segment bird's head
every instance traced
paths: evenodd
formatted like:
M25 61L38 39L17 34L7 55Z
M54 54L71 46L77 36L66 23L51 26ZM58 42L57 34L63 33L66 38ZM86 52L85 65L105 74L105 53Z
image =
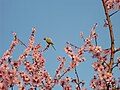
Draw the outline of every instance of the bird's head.
M43 39L46 40L46 38Z

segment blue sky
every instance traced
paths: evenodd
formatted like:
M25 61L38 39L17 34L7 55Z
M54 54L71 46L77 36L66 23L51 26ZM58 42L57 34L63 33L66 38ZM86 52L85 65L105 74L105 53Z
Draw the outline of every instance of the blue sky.
M107 28L103 28L103 20L105 17L103 8L101 0L49 0L0 0L0 57L2 57L2 54L8 49L10 44L13 39L13 37L11 33L12 31L16 32L19 39L26 43L27 44L31 32L31 28L34 26L37 30L35 33L36 43L40 43L42 44L42 48L44 48L46 44L43 40L44 37L50 37L52 38L55 45L56 51L55 50L51 48L48 50L43 54L47 61L46 64L46 68L50 73L53 77L55 75L53 74L55 70L59 64L57 61L57 57L60 55L61 56L65 56L69 62L70 58L66 55L64 51L64 47L66 46L66 41L68 41L80 47L83 43L82 40L79 35L79 33L81 30L86 38L90 33L90 30L96 22L97 24L98 22L98 28L97 26L96 30L99 35L98 41L98 45L100 45L104 48L110 47L110 43L109 32ZM90 79L93 75L91 74L95 73L91 67L91 63L96 60L94 60L89 57L91 56L86 55L87 59L87 61L80 64L77 68L81 80L84 80L86 83L85 87L89 88L89 83ZM116 47L120 47L120 27L119 23L120 23L119 17L120 19L120 12L116 13L111 19L113 23L113 27L115 35L115 39ZM17 59L18 56L22 53L23 53L24 47L19 45L18 46L13 54L13 59ZM67 74L71 76L72 77L74 77L73 70L72 72ZM114 71L117 77L118 76L120 75L120 72ZM120 56L119 52L116 56ZM52 90L56 90L56 87L55 89Z

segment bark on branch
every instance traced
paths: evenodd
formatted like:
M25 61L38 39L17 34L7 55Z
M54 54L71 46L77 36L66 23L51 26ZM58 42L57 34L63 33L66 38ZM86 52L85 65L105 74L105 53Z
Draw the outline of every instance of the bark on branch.
M108 24L110 34L111 44L111 52L110 59L109 68L110 66L109 72L112 73L112 69L114 62L114 53L115 49L114 44L114 36L113 32L112 25L110 18L110 16L108 12L107 6L106 5L105 0L102 0L102 1L104 8L106 17Z

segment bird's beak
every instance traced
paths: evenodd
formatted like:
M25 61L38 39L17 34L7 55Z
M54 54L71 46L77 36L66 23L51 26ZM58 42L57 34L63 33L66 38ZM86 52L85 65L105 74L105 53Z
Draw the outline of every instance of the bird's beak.
M43 39L46 40L46 38Z

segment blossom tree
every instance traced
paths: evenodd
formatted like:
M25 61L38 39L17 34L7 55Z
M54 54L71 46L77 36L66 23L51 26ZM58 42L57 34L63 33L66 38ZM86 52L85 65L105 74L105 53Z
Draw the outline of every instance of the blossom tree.
M49 50L50 45L47 45L43 50L41 49L42 45L40 44L35 44L35 39L34 39L36 28L34 27L32 28L32 32L30 36L28 45L27 45L20 40L17 36L15 32L12 33L14 37L14 39L11 44L9 49L2 55L4 56L0 58L0 90L7 90L10 88L13 90L16 85L20 88L17 90L27 90L25 89L34 90L52 90L56 84L57 85L61 86L64 90L72 90L72 85L74 84L77 86L73 89L80 90L88 90L88 89L84 87L85 82L80 80L79 74L77 71L76 67L81 63L85 61L86 61L85 54L86 53L88 53L92 58L96 58L96 61L92 63L92 66L94 70L95 70L97 74L94 74L93 77L90 82L90 87L94 90L120 90L120 78L116 78L114 75L113 71L117 66L118 68L118 73L120 69L120 57L115 58L115 54L120 51L120 48L115 48L114 36L111 19L109 18L119 11L120 7L120 0L102 0L106 18L105 20L104 27L108 28L110 35L110 39L111 47L109 47L105 49L103 49L101 45L100 47L97 42L97 39L99 35L95 32L96 26L97 28L97 23L94 25L89 36L85 39L84 36L82 32L80 32L81 39L83 40L84 44L85 45L80 46L76 46L70 42L66 42L66 46L64 49L66 53L70 58L71 60L66 68L63 66L65 66L66 58L64 57L58 56L58 60L60 63L58 67L55 72L55 76L53 78L45 68L46 59L43 57L43 53L47 50ZM19 44L20 44L26 48L16 61L13 61L13 59L11 55L14 51L15 47ZM70 70L74 70L75 72L76 77L72 78L66 75L66 73L72 71ZM109 15L109 10L113 10L117 8L118 10L113 13ZM21 66L25 68L25 70L20 70ZM31 60L26 59L30 56Z

